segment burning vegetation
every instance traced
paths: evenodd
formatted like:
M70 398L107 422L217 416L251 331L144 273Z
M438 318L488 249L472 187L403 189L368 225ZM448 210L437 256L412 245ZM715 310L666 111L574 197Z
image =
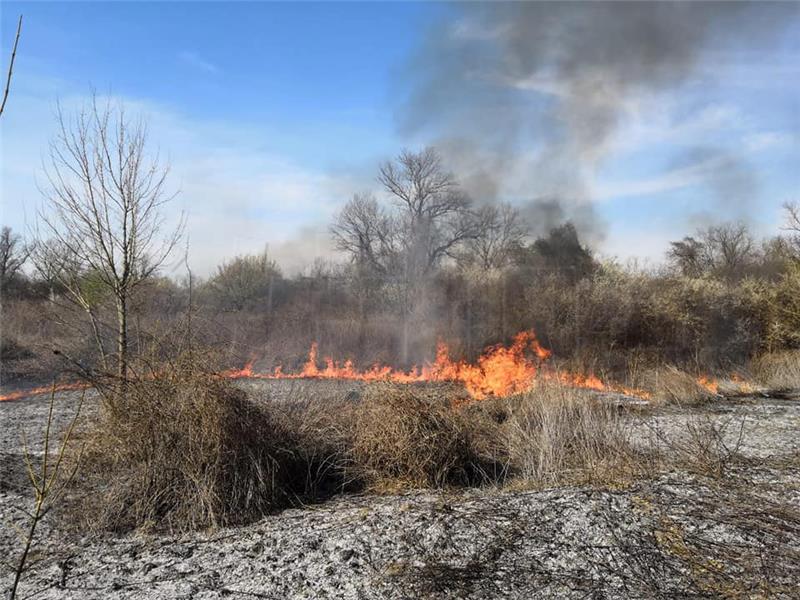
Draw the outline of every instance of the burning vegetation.
M377 364L365 369L357 369L349 358L341 363L328 356L323 359L324 368L319 367L317 342L312 343L307 360L301 370L295 373L287 372L282 366L278 366L270 373L254 372L255 361L251 361L242 368L224 371L223 376L235 379L245 378L256 379L295 379L308 378L352 380L369 382L382 381L397 383L442 382L454 382L462 384L471 397L478 400L491 396L504 397L529 391L538 380L555 381L576 387L604 391L612 391L646 398L650 395L646 391L605 383L594 375L580 375L559 371L545 364L552 352L541 346L532 330L518 333L509 346L500 344L488 347L480 355L474 364L461 360L452 360L448 346L443 342L438 343L435 360L431 363L405 371Z

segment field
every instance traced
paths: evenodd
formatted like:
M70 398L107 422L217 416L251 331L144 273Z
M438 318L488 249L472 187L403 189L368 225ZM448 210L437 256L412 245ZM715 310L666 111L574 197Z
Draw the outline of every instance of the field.
M180 534L167 532L122 534L78 531L54 514L43 523L19 597L56 598L513 598L656 597L797 597L800 569L800 400L743 397L696 405L619 408L625 435L640 458L668 455L673 459L627 476L535 486L516 479L492 485L339 494L318 504L291 507L240 526ZM27 505L29 493L19 436L25 429L30 448L40 448L42 424L46 419L48 398L41 396L0 404L2 418L0 504L2 522L24 524L14 507ZM321 403L343 400L359 404L364 387L356 382L240 381L256 403L290 403L299 397ZM57 422L64 427L76 405L79 392L63 392L56 399ZM15 550L20 543L13 529L4 524L0 546ZM97 397L90 393L82 414L85 420L96 414ZM5 588L13 573L4 565L0 582Z

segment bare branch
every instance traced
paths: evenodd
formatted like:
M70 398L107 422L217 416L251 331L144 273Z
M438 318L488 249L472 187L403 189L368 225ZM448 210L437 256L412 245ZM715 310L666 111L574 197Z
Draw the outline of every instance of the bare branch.
M0 105L0 117L2 115L6 105L9 93L15 59L22 26L23 17L20 15L18 22L16 34L11 56L9 66L2 102Z

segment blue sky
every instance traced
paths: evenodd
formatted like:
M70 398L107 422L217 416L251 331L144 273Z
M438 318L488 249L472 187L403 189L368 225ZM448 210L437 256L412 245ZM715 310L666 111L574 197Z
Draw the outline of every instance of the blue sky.
M0 127L2 223L24 232L33 227L40 198L41 160L54 129L53 109L57 100L68 109L84 102L91 89L122 99L129 109L149 118L151 141L171 160L173 187L181 190L174 210L188 213L191 256L197 270L208 274L221 259L268 246L290 270L300 268L330 248L325 229L332 215L356 191L375 188L375 166L405 146L415 147L434 140L434 132L418 131L411 139L398 130L396 113L405 68L433 24L460 18L454 6L428 3L169 3L3 2L0 6L3 60L7 58L19 12L25 19L11 96ZM709 59L681 86L632 103L615 133L612 150L591 174L588 197L609 228L595 249L606 256L660 258L668 241L719 217L748 218L761 233L778 232L781 203L800 198L800 27L795 23L766 50L744 48ZM525 195L536 185L522 175L511 177L505 195L511 200ZM748 199L731 202L738 193ZM727 173L720 185L719 168ZM715 148L705 154L697 146Z

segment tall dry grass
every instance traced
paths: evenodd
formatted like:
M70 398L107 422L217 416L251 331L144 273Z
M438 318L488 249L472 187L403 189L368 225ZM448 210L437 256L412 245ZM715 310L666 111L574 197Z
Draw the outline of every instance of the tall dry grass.
M658 405L698 406L713 400L718 397L711 387L702 385L700 378L678 368L673 365L665 365L661 367L649 369L642 376L643 386L652 391L651 403Z
M764 354L751 362L750 369L755 381L773 390L800 390L800 350L789 350L785 351Z
M526 483L537 485L553 484L567 480L583 480L595 477L609 477L626 467L630 453L622 417L615 407L586 391L551 382L537 385L531 392L506 400L508 415L500 431L513 475Z
M87 450L82 483L88 485L87 501L97 509L89 511L98 526L117 531L157 528L179 531L244 523L287 506L322 500L338 493L361 489L385 494L405 489L500 485L539 487L580 483L619 484L645 473L646 456L629 441L631 415L595 393L554 382L541 382L524 395L465 403L463 391L451 386L368 384L358 391L322 399L304 388L298 397L252 401L233 383L199 367L196 353L147 378L131 380L124 389L124 404L116 397L86 434ZM686 463L688 453L719 471L719 434L696 427L686 444L667 444L670 453L660 452L651 463L658 468ZM687 392L677 384L685 384L693 391L685 374L671 370L671 394L685 402Z

